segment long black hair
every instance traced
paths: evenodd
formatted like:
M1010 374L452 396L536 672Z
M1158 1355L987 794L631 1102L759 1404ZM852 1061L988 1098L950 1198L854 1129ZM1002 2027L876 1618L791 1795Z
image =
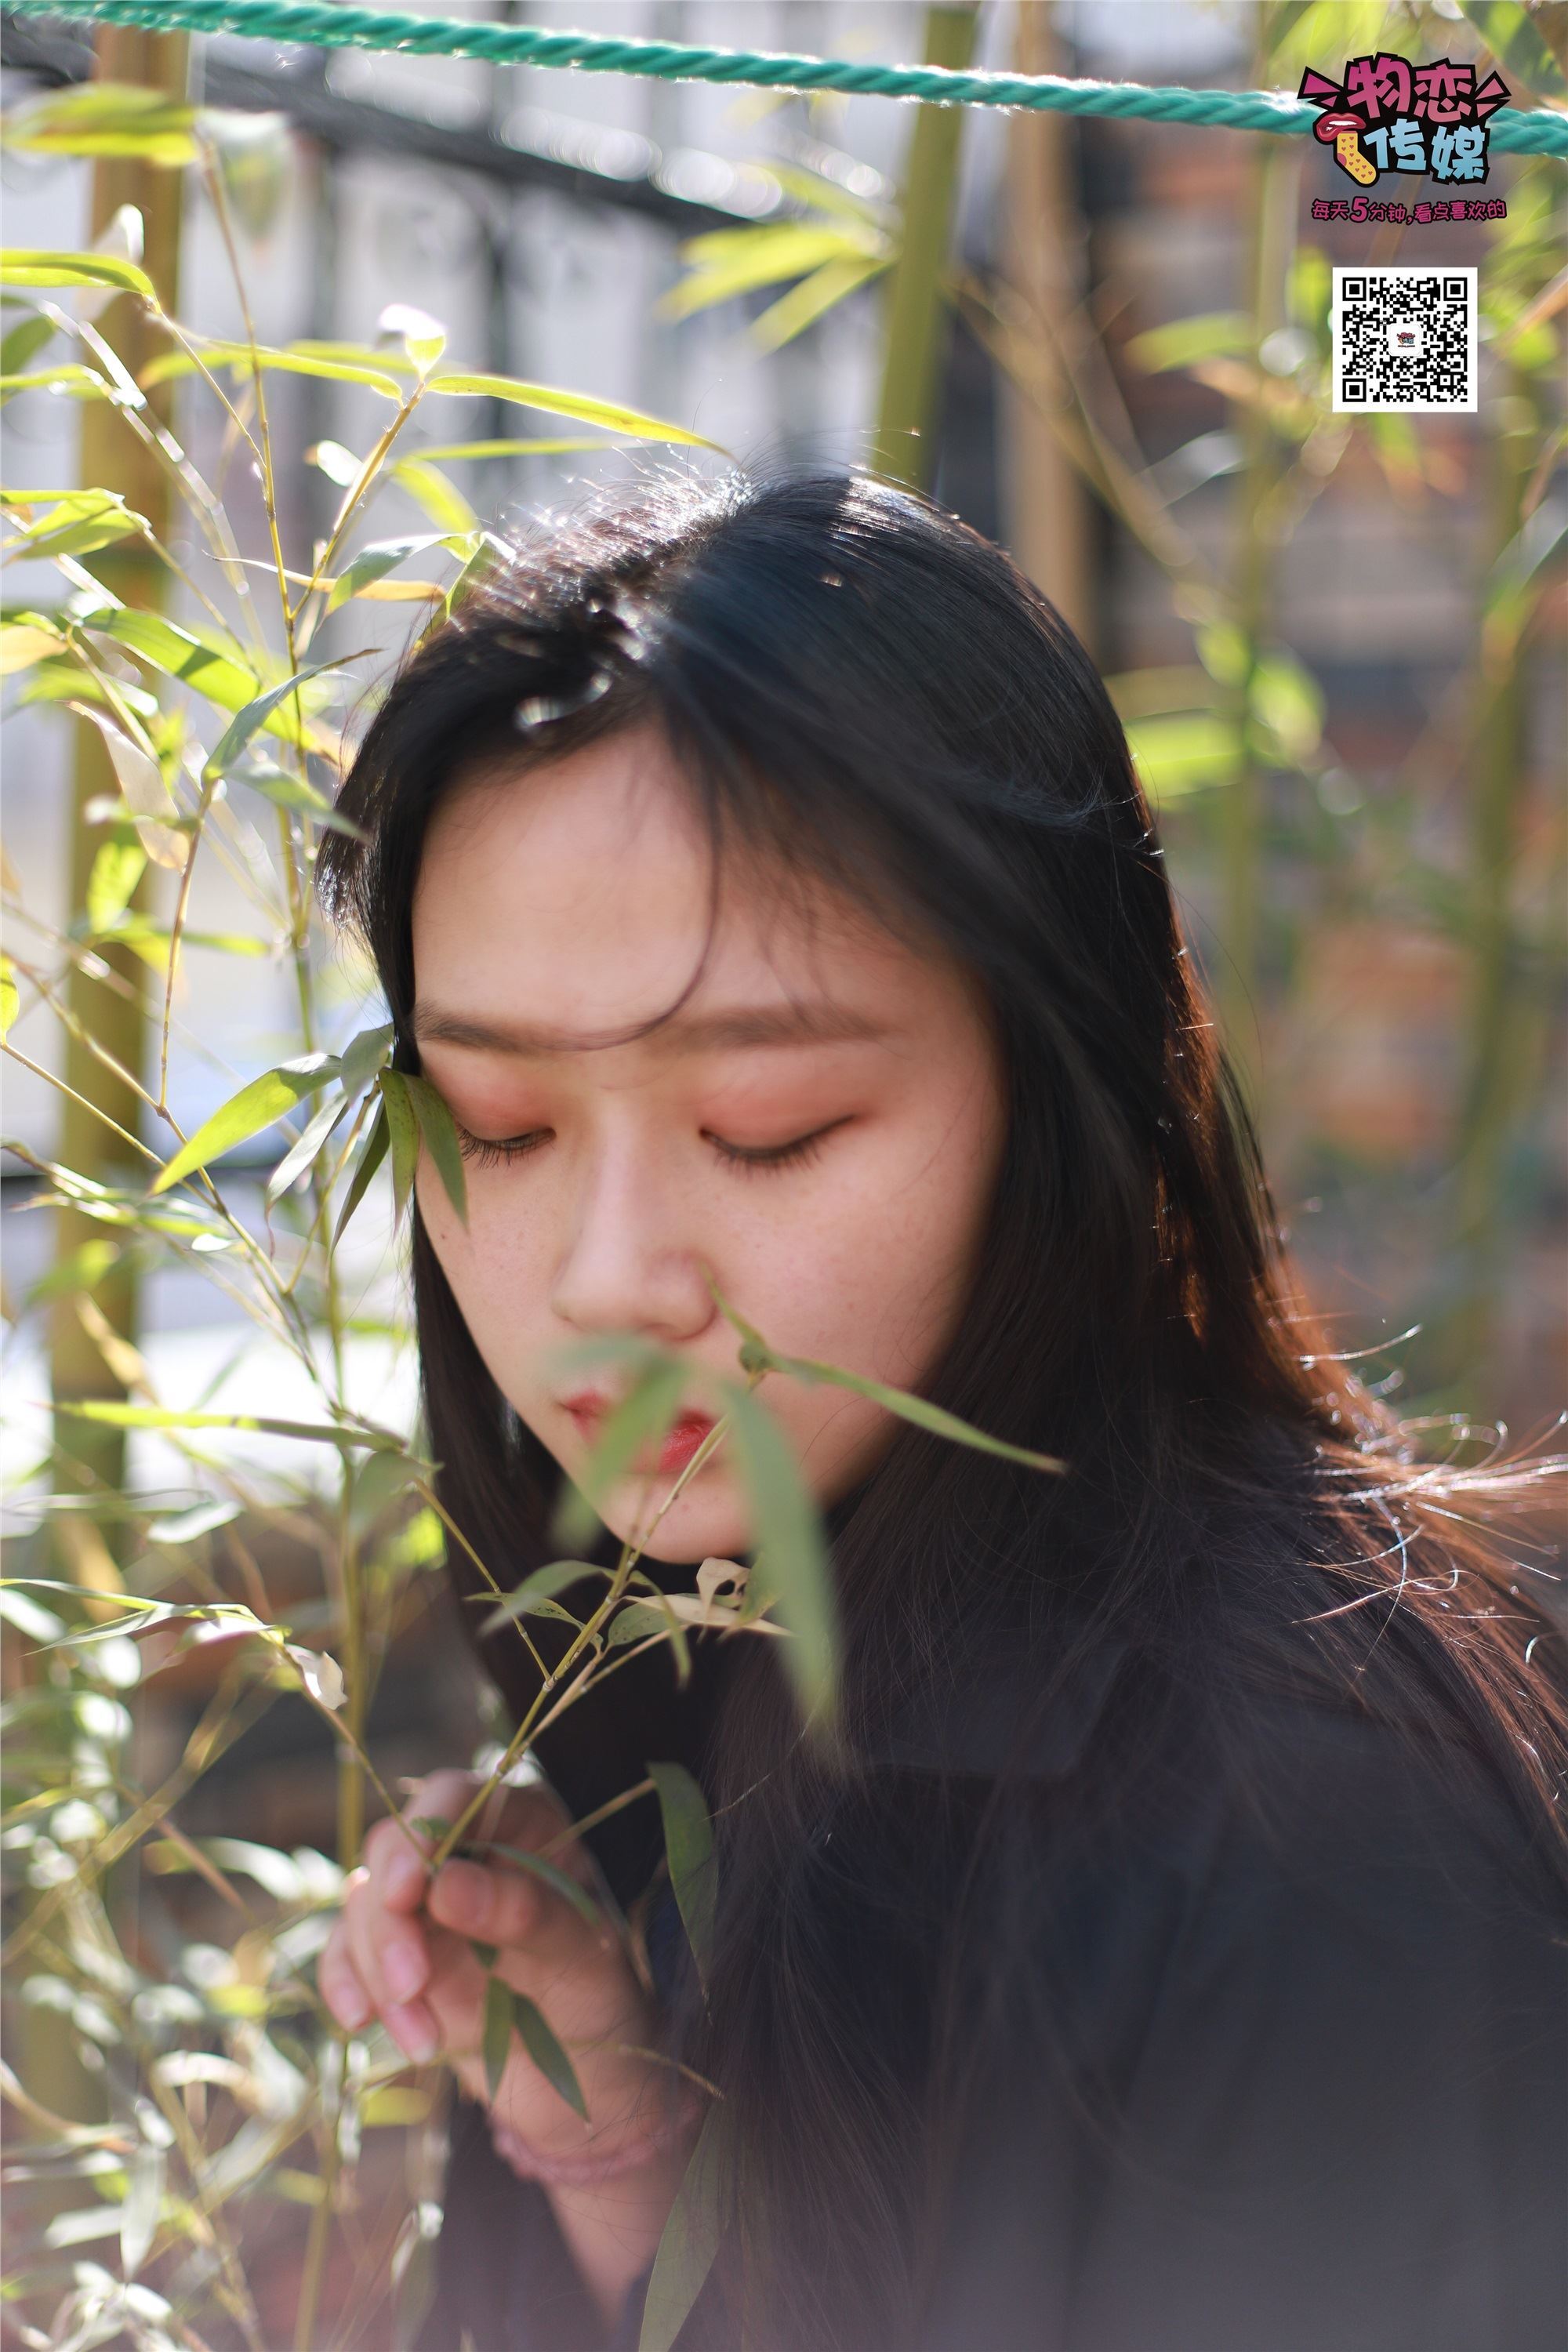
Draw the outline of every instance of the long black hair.
M687 2019L685 2048L727 2096L740 2213L768 2217L725 2241L744 2277L750 2340L783 2351L909 2344L974 2032L963 1930L986 1843L1026 1878L1002 1774L976 1816L931 1781L918 1821L867 1764L892 1717L942 1683L980 1624L1014 1641L1038 1717L1107 1644L1161 1680L1207 1691L1221 1726L1236 1692L1301 1687L1468 1748L1556 1853L1565 1725L1525 1566L1511 1558L1502 1521L1530 1499L1527 1473L1431 1465L1324 1341L1297 1297L1248 1121L1183 942L1154 827L1104 685L1060 617L1001 551L921 496L854 471L655 483L539 522L408 661L371 723L340 803L360 832L328 838L321 864L328 902L363 934L383 981L405 1066L415 1066L410 908L430 814L465 772L531 765L634 725L662 729L709 827L716 861L737 841L849 890L957 959L984 991L1008 1073L1009 1131L973 1297L928 1393L997 1435L1065 1457L1071 1476L1047 1480L903 1427L879 1468L833 1517L834 1561L846 1625L848 1748L832 1763L803 1741L769 1643L740 1643L707 1769L720 1827L721 1934L710 1999ZM447 1508L504 1586L543 1558L558 1471L489 1381L418 1224L413 1261L427 1420ZM829 1825L855 1823L899 1864L889 1899L851 1885L861 1933L928 1950L921 1991L883 1984L902 2039L847 2007L832 1868ZM1159 1711L1144 1698L1110 1710L1091 1771L1101 1792L1128 1772ZM1010 1950L989 1913L982 1975L1023 1966L1026 1918Z

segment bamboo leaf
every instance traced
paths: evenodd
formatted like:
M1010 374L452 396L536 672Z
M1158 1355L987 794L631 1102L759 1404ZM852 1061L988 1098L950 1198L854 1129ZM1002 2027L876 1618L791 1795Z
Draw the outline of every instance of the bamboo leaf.
M332 583L328 593L326 610L329 614L384 577L409 557L437 546L450 546L450 534L445 531L396 538L372 543L362 549Z
M1213 357L1242 357L1253 349L1254 332L1250 320L1244 312L1231 311L1192 316L1146 331L1132 338L1126 346L1126 354L1133 365L1151 373L1187 367Z
M78 1402L61 1402L56 1409L78 1418L124 1429L220 1430L252 1432L331 1444L342 1449L357 1446L377 1449L386 1441L375 1433L334 1424L306 1423L262 1415L174 1410L105 1400L88 1400Z
M1237 774L1241 751L1234 723L1219 713L1149 719L1130 723L1126 730L1129 746L1146 790L1159 803L1199 790L1229 784Z
M131 536L152 537L151 528L144 517L128 508L121 494L107 488L66 494L49 503L46 512L20 526L16 539L7 543L7 552L35 557L87 554Z
M13 966L8 957L0 957L0 1039L6 1035L16 1016L19 1007L19 993Z
M663 316L679 320L766 285L809 275L827 264L884 267L889 258L879 237L868 251L867 237L836 226L792 224L719 232L687 242L681 255L693 267L660 300L658 307Z
M784 347L862 285L889 267L879 259L846 260L825 264L771 305L751 326L750 338L755 349L773 352Z
M515 1990L510 1995L513 2021L519 2034L534 2063L561 2096L585 2123L588 2119L585 2101L570 2058L536 2004L527 1996Z
M602 436L575 436L572 437L480 439L437 445L420 446L419 458L429 461L480 460L503 456L571 453L606 446Z
M265 727L285 702L295 697L307 680L343 668L342 661L331 661L301 668L289 678L248 701L237 713L204 765L203 781L207 783L226 773L256 733Z
M753 1396L736 1386L729 1397L727 1408L751 1499L759 1559L751 1582L759 1606L775 1599L777 1618L795 1638L784 1646L784 1657L807 1718L833 1716L837 1703L838 1640L837 1609L821 1520L781 1429Z
M356 1096L382 1069L395 1041L395 1025L388 1022L356 1033L341 1054L341 1083L346 1096Z
M134 292L151 302L157 299L150 278L132 261L116 256L90 252L26 248L0 250L0 284L16 288L104 287Z
M352 1097L324 1104L318 1108L300 1135L274 1171L266 1187L265 1202L269 1209L313 1163L325 1142L352 1108Z
M510 2052L514 2022L511 1990L500 1977L491 1974L486 1985L482 2048L488 2096L492 2105L498 2096Z
M325 1653L319 1653L293 1643L284 1643L284 1652L295 1668L305 1688L319 1704L333 1712L342 1708L347 1700L343 1675L336 1661Z
M588 1927L599 1926L602 1915L599 1906L574 1879L554 1864L534 1852L505 1843L479 1841L471 1846L465 1843L459 1850L464 1855L488 1864L499 1855L542 1882L574 1909Z
M282 372L326 381L360 384L394 402L401 400L403 393L389 355L368 352L362 359L346 360L304 343L283 349L258 346L254 354L249 344L228 343L184 330L189 341L202 346L201 362L211 370L251 375L253 365L264 373ZM172 352L153 362L140 374L143 390L195 372L198 362L185 352Z
M413 1484L428 1474L429 1465L420 1459L390 1448L371 1453L359 1466L353 1484L350 1509L350 1527L356 1537L363 1537L385 1509Z
M490 1636L521 1615L531 1613L539 1599L552 1599L590 1577L608 1579L609 1571L580 1559L552 1562L532 1572L484 1619L478 1629L481 1637Z
M124 83L95 81L51 92L7 115L5 127L7 144L23 151L63 155L133 157L155 167L180 168L196 160L195 109L172 102L161 90Z
M714 448L719 446L702 436L624 405L505 376L442 371L426 379L431 393L500 400L595 425L609 432L637 438Z
M690 1770L677 1763L649 1763L647 1769L657 1790L670 1880L703 1990L709 1987L714 1949L717 1901L716 1864L711 1824L704 1794Z
M407 1081L403 1074L387 1068L381 1073L378 1081L391 1148L394 1189L395 1223L400 1223L411 1195L418 1160L420 1129L417 1117L407 1089Z
M826 1384L840 1387L864 1397L907 1422L951 1442L1044 1472L1061 1475L1068 1465L1056 1457L997 1439L943 1409L906 1391L826 1364L790 1358L773 1359L772 1369L808 1384Z
M707 2114L658 2245L645 2297L637 2352L671 2352L717 2257L721 2236L723 2181L729 2168L729 2128L724 2108L715 2103Z
M466 1179L461 1149L452 1114L436 1087L422 1076L405 1076L402 1081L412 1105L426 1146L459 1223L466 1226L468 1220Z
M384 1099L378 1102L371 1128L364 1143L333 1233L332 1246L337 1247L352 1217L363 1200L374 1174L387 1152L390 1133Z
M478 529L480 520L472 507L436 465L423 456L395 460L388 469L390 478L411 496L428 518L445 532L469 533Z
M638 1373L626 1395L610 1411L581 1475L563 1486L556 1516L556 1530L563 1542L584 1544L593 1529L596 1509L645 1446L658 1444L673 1420L689 1374L679 1362L659 1355Z
M314 1054L277 1068L250 1082L203 1124L160 1172L150 1191L156 1196L236 1145L271 1126L303 1098L331 1081L341 1067L336 1055Z

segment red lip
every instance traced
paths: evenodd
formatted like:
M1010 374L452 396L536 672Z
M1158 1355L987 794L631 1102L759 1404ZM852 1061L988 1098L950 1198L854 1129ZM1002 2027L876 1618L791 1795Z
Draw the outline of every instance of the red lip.
M681 1410L665 1434L655 1465L641 1460L633 1467L645 1475L651 1466L665 1474L677 1474L690 1462L716 1423L713 1416L695 1407ZM614 1401L598 1392L583 1391L561 1401L563 1410L572 1417L586 1444L596 1444L605 1420Z

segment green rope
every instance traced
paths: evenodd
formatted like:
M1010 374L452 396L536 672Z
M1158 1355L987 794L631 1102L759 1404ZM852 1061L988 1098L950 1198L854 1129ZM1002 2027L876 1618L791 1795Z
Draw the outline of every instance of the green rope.
M862 63L546 30L537 27L392 14L319 0L9 0L13 12L339 47L355 47L671 79L775 87L1206 125L1280 133L1305 133L1318 119L1318 110L1282 93L1206 90ZM1504 109L1491 121L1492 142L1500 150L1568 156L1568 116Z

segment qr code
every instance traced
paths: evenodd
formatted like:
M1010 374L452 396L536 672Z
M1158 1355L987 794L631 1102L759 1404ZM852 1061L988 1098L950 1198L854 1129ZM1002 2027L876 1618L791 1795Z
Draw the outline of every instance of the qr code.
M1336 267L1333 271L1331 322L1334 412L1474 412L1477 407L1477 271L1475 268Z

